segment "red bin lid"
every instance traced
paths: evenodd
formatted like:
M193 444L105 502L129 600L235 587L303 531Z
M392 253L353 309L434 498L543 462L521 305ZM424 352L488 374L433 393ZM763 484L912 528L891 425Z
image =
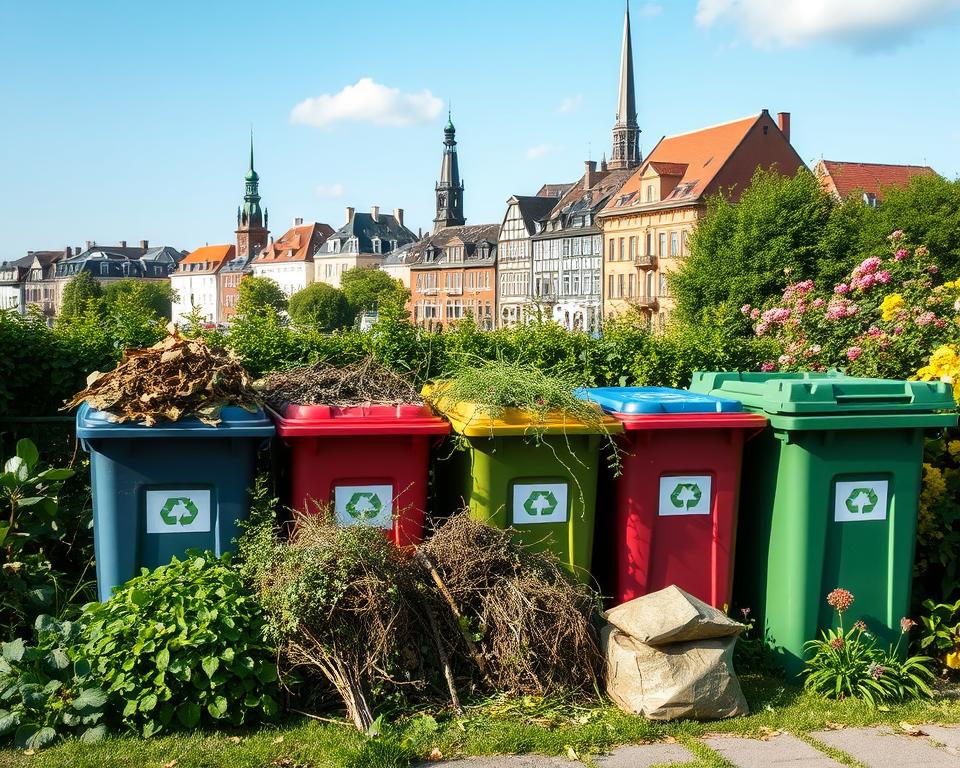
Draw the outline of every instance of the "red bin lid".
M435 415L427 404L404 403L395 405L367 404L356 406L307 405L289 404L283 407L280 413L268 407L268 411L276 424L277 432L281 437L292 436L408 435L420 435L425 434L444 435L450 432L449 423Z

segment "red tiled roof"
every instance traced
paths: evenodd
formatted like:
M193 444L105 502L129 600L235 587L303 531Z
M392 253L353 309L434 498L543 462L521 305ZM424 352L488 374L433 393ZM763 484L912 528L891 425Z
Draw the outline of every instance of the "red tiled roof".
M927 166L882 164L821 160L816 170L822 184L833 187L839 197L844 198L858 191L874 195L878 200L882 200L882 189L890 187L907 187L912 178L919 175L934 175L935 171ZM825 177L830 177L828 182Z
M180 261L176 272L209 273L216 273L224 263L235 257L235 245L210 245L199 248L189 254ZM194 264L208 264L206 268L194 270L188 270L186 265Z
M333 232L332 228L324 223L313 223L296 226L290 229L274 242L263 248L255 258L253 263L262 264L312 261L314 255L320 247Z

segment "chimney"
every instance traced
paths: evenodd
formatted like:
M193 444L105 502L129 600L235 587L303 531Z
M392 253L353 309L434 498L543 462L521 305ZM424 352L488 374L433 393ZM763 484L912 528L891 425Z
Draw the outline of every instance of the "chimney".
M126 247L127 243L128 242L124 240L120 240L119 243L119 247L124 248Z
M345 223L349 223L352 219L355 211L354 207L349 207L349 205L346 209L346 218Z
M72 253L72 249L69 245L64 248L64 252L65 258L69 258L73 255Z
M779 112L777 116L777 123L780 130L788 142L790 141L790 112Z
M585 162L584 186L584 190L590 190L597 180L598 180L596 170L597 165L596 161L589 160Z
M149 241L147 240L141 240L140 243L140 248L147 250L149 246Z
M86 241L86 246L85 250L89 250L95 245L95 241L91 241L90 240Z
M394 216L399 225L403 226L404 209L400 208L394 208Z
M374 222L379 222L379 206L375 205L371 209L371 215Z
M303 223L303 218L301 217L294 217L293 222L293 226L298 227L296 226L301 226Z

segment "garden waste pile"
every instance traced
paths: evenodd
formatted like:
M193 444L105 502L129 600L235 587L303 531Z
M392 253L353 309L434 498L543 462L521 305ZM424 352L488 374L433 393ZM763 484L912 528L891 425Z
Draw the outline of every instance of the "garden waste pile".
M257 388L271 407L279 411L288 403L307 405L325 405L339 407L352 407L366 404L389 405L421 402L420 398L412 384L400 375L378 363L372 358L366 358L360 362L340 367L321 362L274 373L256 383Z
M136 422L149 426L162 422L174 422L192 416L211 426L219 424L221 407L232 405L255 411L260 398L252 387L252 379L235 356L224 350L209 346L203 340L182 338L172 326L169 335L154 346L142 349L127 349L120 364L114 370L104 373L96 371L88 376L87 387L66 403L65 409L72 409L85 402L92 408L106 412L112 422Z

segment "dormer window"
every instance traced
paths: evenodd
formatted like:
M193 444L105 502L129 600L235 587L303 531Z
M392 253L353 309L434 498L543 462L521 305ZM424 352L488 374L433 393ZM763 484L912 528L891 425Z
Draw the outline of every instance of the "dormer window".
M398 241L395 239L391 239L390 242L390 249L391 251L395 251L397 249L398 245Z
M373 238L372 243L373 252L379 255L382 251L381 238Z
M646 202L654 202L654 184L648 184L646 188Z
M338 252L339 248L339 240L329 240L328 243L328 253L334 253Z

